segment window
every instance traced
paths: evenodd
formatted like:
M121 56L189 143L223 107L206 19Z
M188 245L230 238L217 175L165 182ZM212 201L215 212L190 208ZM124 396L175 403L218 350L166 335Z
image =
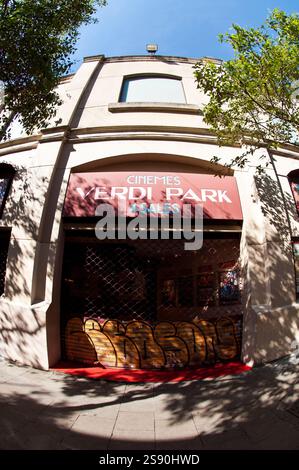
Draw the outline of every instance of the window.
M288 176L288 178L291 188L296 206L296 208L299 215L299 170L295 170L291 172L290 172Z
M236 304L241 302L241 293L238 263L235 260L224 263L204 266L199 267L199 271L196 275L188 276L182 274L178 268L176 275L171 278L163 279L162 288L162 303L163 307L185 307L214 306L229 305Z
M6 271L6 265L8 252L10 237L10 230L1 230L0 233L0 297L4 292L5 281Z
M180 78L157 76L139 76L137 77L125 78L123 84L120 98L120 102L155 102L178 103L186 103L185 96L181 80Z
M294 240L292 244L293 246L293 251L295 270L295 274L296 292L296 299L298 303L299 297L299 242L297 239L295 242Z
M0 164L0 219L2 216L5 204L10 188L15 171L13 167L11 165L5 164Z
M1 108L1 107L4 103L4 84L1 80L0 83L0 110Z

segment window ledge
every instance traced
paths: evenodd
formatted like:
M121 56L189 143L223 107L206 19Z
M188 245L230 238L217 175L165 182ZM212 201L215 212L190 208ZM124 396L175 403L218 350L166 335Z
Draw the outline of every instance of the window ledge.
M108 108L110 112L116 113L121 112L157 112L176 113L193 114L202 115L202 112L199 106L195 105L178 103L167 103L145 102L123 102L121 103L112 103L108 104Z

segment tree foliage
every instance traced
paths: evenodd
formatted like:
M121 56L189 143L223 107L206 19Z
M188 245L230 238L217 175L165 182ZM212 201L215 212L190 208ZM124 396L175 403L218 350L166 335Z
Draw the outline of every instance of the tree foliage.
M6 134L12 116L19 115L25 129L29 134L35 127L40 128L46 126L49 119L53 117L60 102L59 98L55 90L62 76L68 72L72 64L70 56L74 51L80 25L96 21L93 16L97 7L105 5L107 0L0 0L0 82L3 88L1 110L0 135Z
M220 41L227 43L233 48L234 58L220 64L202 61L195 65L195 75L198 88L202 89L209 97L209 102L204 108L204 120L217 135L219 145L239 143L247 149L227 166L237 165L241 167L245 165L254 149L263 147L272 150L283 144L299 145L298 133L299 123L299 14L288 14L278 9L274 9L263 25L256 29L252 28L247 29L234 24L231 32L220 36ZM214 161L220 160L214 157Z

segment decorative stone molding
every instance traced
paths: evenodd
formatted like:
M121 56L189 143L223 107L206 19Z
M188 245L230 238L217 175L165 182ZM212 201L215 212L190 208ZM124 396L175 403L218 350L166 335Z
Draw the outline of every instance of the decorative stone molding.
M193 114L202 115L202 112L199 106L195 105L175 103L166 103L144 102L129 103L108 103L108 110L113 113L122 112L155 112L174 113Z

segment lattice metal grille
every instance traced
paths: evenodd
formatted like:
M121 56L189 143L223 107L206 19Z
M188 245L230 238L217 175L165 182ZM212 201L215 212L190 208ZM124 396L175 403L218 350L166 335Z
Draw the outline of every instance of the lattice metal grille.
M5 282L6 270L6 266L8 251L10 236L10 232L0 232L0 294L1 296L4 292Z
M206 240L202 250L198 252L184 251L184 240L142 240L118 242L94 242L81 240L67 243L65 250L62 297L62 310L65 317L97 318L101 321L109 319L118 319L122 321L139 320L151 321L158 320L191 320L196 316L203 316L215 317L223 314L223 305L227 306L225 314L242 313L240 293L238 284L239 274L232 266L237 263L239 252L238 240Z
M89 236L68 237L65 247L62 292L62 344L64 357L90 363L97 361L107 366L144 368L170 367L213 363L219 360L224 361L239 358L242 330L242 316L241 287L238 269L239 239L206 239L202 249L194 252L184 251L184 240L151 240L97 241Z
M106 243L92 244L75 244L67 246L65 251L64 272L62 295L62 307L67 316L95 317L103 319L116 318L127 321L135 319L154 320L156 315L156 262L154 258L149 256L143 257L137 252L136 247L126 244L112 244Z
M86 274L88 289L86 297L86 309L85 314L88 316L99 316L105 318L116 318L128 320L135 319L152 319L155 314L155 302L151 301L155 298L155 282L152 269L146 265L146 262L139 259L134 248L128 245L116 246L111 245L99 246L87 246L85 253L85 263L84 267Z

